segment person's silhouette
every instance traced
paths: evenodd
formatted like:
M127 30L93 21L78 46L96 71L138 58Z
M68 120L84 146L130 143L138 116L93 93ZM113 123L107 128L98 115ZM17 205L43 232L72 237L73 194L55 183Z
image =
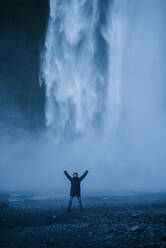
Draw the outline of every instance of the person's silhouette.
M73 177L71 177L67 172L65 168L64 171L64 172L66 176L69 180L71 183L70 194L70 198L68 207L68 211L71 211L72 202L74 197L77 197L77 199L79 203L80 207L80 211L83 211L82 201L81 199L81 195L80 184L81 182L87 174L89 170L86 170L84 174L80 177L78 177L78 173L76 172L73 173Z

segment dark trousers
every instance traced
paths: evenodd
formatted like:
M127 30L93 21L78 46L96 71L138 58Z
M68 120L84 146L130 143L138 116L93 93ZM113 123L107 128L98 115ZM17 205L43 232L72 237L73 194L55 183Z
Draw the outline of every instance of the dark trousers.
M81 196L76 196L81 210L82 209L83 209L82 203ZM69 211L70 210L72 205L73 199L75 197L70 196L68 207Z

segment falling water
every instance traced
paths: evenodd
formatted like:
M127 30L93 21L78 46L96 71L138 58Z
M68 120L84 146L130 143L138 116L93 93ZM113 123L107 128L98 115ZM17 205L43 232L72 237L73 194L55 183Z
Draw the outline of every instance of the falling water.
M58 1L50 0L50 14L48 28L46 36L44 60L42 70L42 74L46 87L46 119L48 128L53 132L56 139L81 135L85 135L89 130L94 131L97 129L101 131L108 125L108 119L110 125L117 121L118 117L118 110L117 106L120 100L119 91L120 77L116 75L119 73L119 65L121 68L121 45L119 42L123 43L123 38L120 32L121 24L116 16L110 12L113 7L113 2L108 0L102 1L94 0L90 1L86 0L82 0ZM112 110L111 119L107 118ZM116 57L114 62L111 58ZM112 55L112 48L114 50Z
M165 15L166 3L162 0L90 0L50 0L50 13L44 48L40 77L46 88L46 122L48 130L56 144L60 144L53 152L59 147L58 153L52 161L57 161L57 166L69 166L72 171L88 167L92 168L93 174L92 186L98 179L98 186L109 188L151 189L155 182L156 188L165 188L165 180L163 170L163 166L166 160L165 149L164 151L166 137L165 126L166 121L165 106L165 56L166 52Z

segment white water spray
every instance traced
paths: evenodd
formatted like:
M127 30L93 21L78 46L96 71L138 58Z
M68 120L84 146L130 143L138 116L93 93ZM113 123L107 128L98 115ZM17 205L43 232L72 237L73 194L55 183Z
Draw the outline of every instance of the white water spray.
M46 88L46 117L47 125L57 139L68 136L69 137L86 134L88 129L93 131L97 129L102 130L118 120L118 107L120 100L119 92L121 63L123 37L121 32L122 28L118 18L118 13L111 15L112 1L104 1L92 0L94 1L82 0L58 1L50 0L50 14L48 28L46 36L44 61L43 62L42 72Z
M92 169L94 177L91 181L93 186L97 177L99 187L106 188L150 189L156 181L156 188L165 188L165 180L163 170L163 164L166 160L164 148L166 137L165 128L166 118L164 110L164 96L163 92L165 79L164 57L165 51L165 15L164 11L165 3L161 0L113 0L68 0L50 0L50 13L45 45L44 57L41 70L41 79L45 82L46 90L46 118L48 130L56 143L63 141L58 148L61 152L62 157L55 159L60 167L66 163L72 170L88 167ZM67 142L74 138L74 142ZM81 140L75 137L84 137ZM64 149L63 145L68 147Z

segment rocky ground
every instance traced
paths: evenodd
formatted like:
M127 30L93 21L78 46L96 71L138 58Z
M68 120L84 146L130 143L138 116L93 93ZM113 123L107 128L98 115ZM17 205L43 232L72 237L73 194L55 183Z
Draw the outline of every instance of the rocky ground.
M0 248L36 248L41 247L68 248L72 247L77 248L81 247L108 248L129 248L140 247L151 248L166 247L166 194L155 194L119 196L108 196L88 197L84 199L85 212L80 213L76 200L71 213L66 213L66 199L59 197L34 197L30 196L22 197L14 194L12 195L1 195L0 212Z

